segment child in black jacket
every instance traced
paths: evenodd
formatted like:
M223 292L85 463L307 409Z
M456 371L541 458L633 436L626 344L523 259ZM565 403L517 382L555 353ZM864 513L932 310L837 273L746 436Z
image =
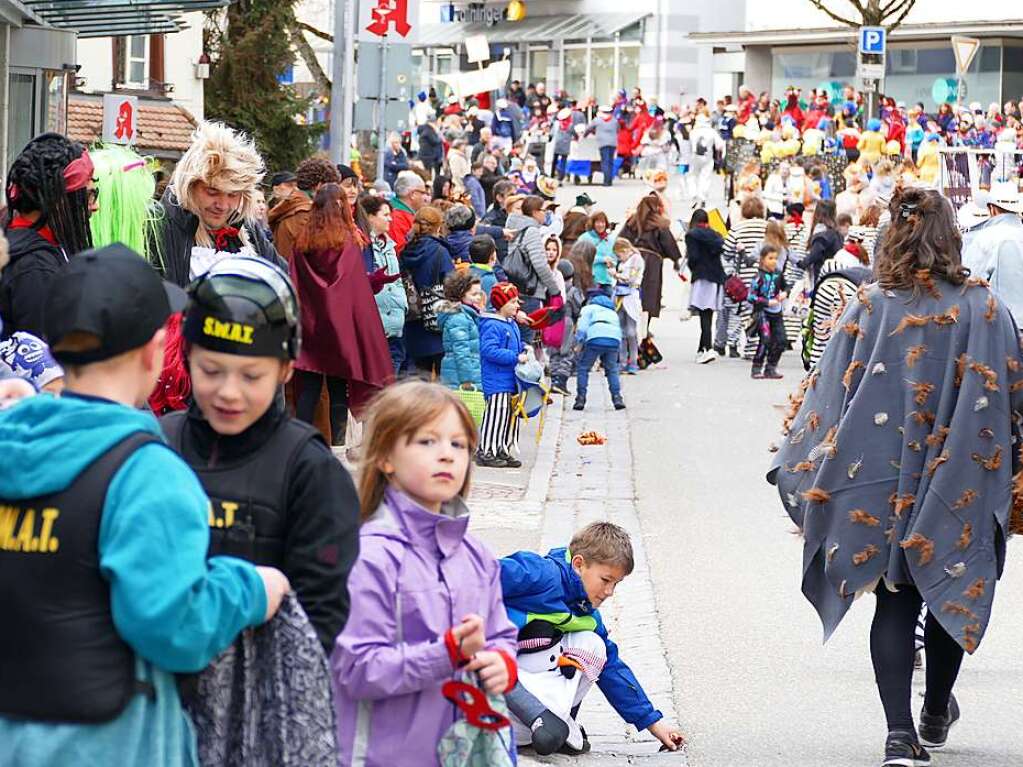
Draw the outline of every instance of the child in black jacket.
M753 314L746 332L756 332L759 336L759 341L753 361L751 377L755 379L780 379L784 376L777 372L777 365L786 344L786 336L783 318L783 306L787 293L787 286L783 273L777 271L779 251L776 245L766 244L761 248L758 273L751 282L747 300L753 305Z

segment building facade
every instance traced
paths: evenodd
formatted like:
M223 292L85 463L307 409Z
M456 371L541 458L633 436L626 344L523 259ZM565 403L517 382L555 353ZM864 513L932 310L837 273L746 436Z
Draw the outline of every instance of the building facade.
M996 3L975 6L949 0L929 0L917 3L900 26L890 33L882 92L908 103L921 102L930 110L942 102L980 102L986 109L989 103L1023 98L1023 17L1013 16L1007 5ZM712 51L717 97L734 92L738 83L779 97L790 84L806 89L824 87L834 91L846 83L861 87L856 71L857 53L855 28L841 25L802 0L774 0L769 4L749 3L744 26L728 24L716 30L691 33L689 38ZM959 94L955 59L950 39L954 35L980 38L981 46L963 78L964 92ZM842 13L847 5L834 3L835 10Z

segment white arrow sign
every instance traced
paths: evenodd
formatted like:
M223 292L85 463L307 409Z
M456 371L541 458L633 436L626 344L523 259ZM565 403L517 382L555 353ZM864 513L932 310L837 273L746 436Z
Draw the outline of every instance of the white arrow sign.
M974 57L979 49L981 43L980 39L958 36L953 36L951 39L956 61L958 74L962 74L966 73Z

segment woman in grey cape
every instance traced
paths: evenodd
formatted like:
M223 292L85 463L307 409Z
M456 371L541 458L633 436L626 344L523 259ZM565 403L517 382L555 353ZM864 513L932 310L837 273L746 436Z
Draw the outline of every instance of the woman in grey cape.
M917 767L931 763L924 746L941 747L959 712L952 690L965 651L975 652L987 627L1009 533L1013 460L1012 421L1022 402L1023 366L1012 317L981 280L970 278L960 261L961 243L950 204L938 192L911 188L891 202L892 223L876 268L878 283L862 286L837 323L823 357L792 400L783 442L767 479L778 486L784 507L804 536L802 591L819 613L827 640L859 594L873 592L877 601L869 640L875 675L889 730L883 765ZM917 735L911 710L915 623L923 601L930 607L925 630L927 687Z

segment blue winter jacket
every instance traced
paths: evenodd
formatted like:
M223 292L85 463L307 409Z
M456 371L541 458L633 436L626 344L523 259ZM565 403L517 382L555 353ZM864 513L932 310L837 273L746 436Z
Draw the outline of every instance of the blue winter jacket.
M475 233L471 230L458 230L450 232L447 236L446 240L453 262L470 262L469 248L475 236L482 235L489 235L497 241L503 241L503 228L478 223L475 228Z
M501 269L501 276L497 275L500 267L492 267L488 265L472 264L470 267L470 273L474 276L480 279L482 289L486 298L486 310L491 312L493 308L490 299L490 291L497 282L502 281L503 273Z
M402 282L398 280L387 284L374 296L382 322L385 334L389 338L402 336L408 307L407 296ZM395 252L395 243L387 235L373 238L372 244L367 245L364 255L371 263L371 268L367 271L375 271L384 266L388 275L397 274L400 269L398 259Z
M478 389L482 387L480 352L480 338L478 326L479 312L463 303L455 304L448 303L438 312L438 320L442 330L444 354L441 367L441 378L444 385L452 388L456 388L467 382L473 383Z
M610 638L599 611L588 600L582 580L571 566L571 555L566 547L552 549L545 557L533 552L523 551L501 559L501 584L505 606L510 620L520 629L533 620L546 620L565 632L591 630L601 637L606 647L607 660L597 684L609 702L623 719L640 730L648 728L664 716L652 704L630 668L620 657L617 646Z
M479 329L482 386L485 396L508 392L513 393L518 392L515 371L519 354L524 350L518 325L514 320L506 319L497 314L486 313L480 316Z
M588 303L582 309L576 329L576 338L579 343L588 344L592 343L603 346L614 346L620 344L622 339L621 322L615 309L613 301L610 297L598 294L589 299Z
M0 471L0 499L17 500L63 491L100 455L134 432L147 431L161 441L138 448L114 475L104 502L98 540L99 570L110 586L111 610L116 631L135 653L137 678L153 684L155 696L136 695L116 719L102 724L55 723L0 717L1 763L40 766L76 764L120 764L188 767L198 764L194 733L180 703L174 672L198 672L235 640L242 629L262 624L267 604L261 579L251 564L231 557L206 557L209 544L209 501L194 472L163 441L161 430L153 415L105 400L67 395L59 398L38 394L0 413L0 452L5 470Z
M473 209L478 217L482 217L486 212L486 196L482 185L476 176L469 174L463 179L463 184L471 199Z

